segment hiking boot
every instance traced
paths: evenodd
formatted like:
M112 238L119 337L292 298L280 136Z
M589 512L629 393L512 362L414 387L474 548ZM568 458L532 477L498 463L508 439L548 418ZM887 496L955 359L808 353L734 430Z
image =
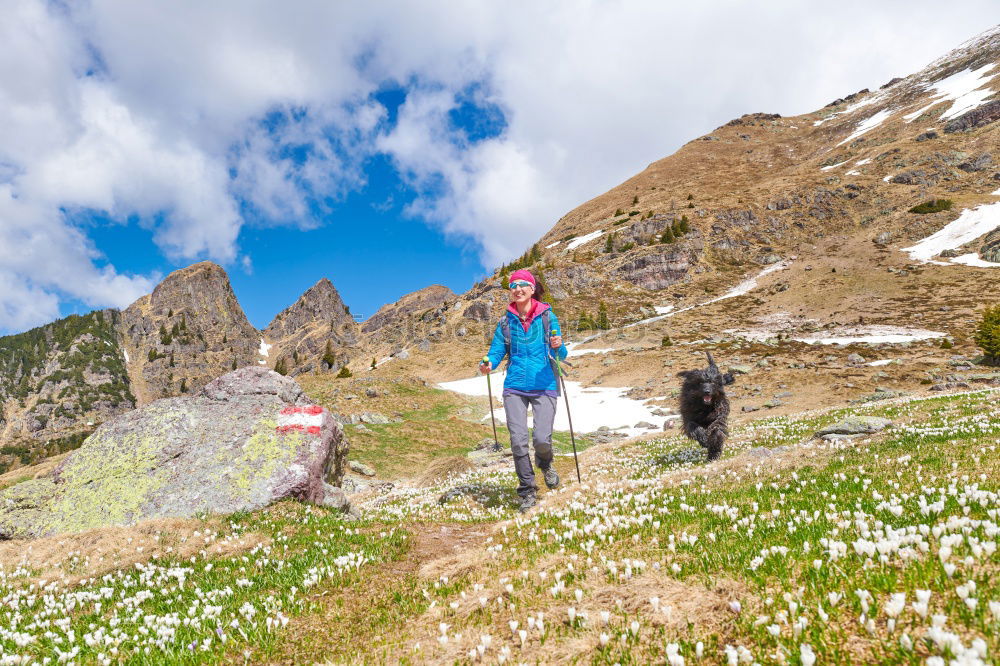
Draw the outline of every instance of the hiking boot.
M555 489L560 484L560 478L556 472L551 466L543 471L544 480L548 489Z
M521 513L525 513L535 506L537 505L537 499L535 494L531 494L522 498L521 502L519 506L519 510Z

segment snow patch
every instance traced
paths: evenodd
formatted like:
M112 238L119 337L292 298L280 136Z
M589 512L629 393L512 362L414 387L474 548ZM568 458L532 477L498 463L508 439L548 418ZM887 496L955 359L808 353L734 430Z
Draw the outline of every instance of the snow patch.
M595 239L605 233L603 230L597 230L595 231L575 239L568 243L567 250L573 250L594 239Z
M852 170L848 170L845 175L861 175L858 171Z
M887 174L883 179L882 178L883 182L887 182L892 178L893 174Z
M892 115L893 109L885 109L876 113L859 124L853 133L836 145L842 145L849 142L862 135L878 127L888 118Z
M894 362L894 359L884 359L882 360L878 360L867 363L868 366L876 367L885 366L890 364Z
M122 349L124 357L124 359L126 363L130 363L130 359L127 351L128 350L123 347Z
M575 432L592 432L603 426L633 436L656 431L649 429L639 429L632 427L638 422L645 421L656 426L656 430L662 430L663 423L676 416L657 416L651 413L656 407L647 407L642 401L629 398L625 395L632 387L583 387L579 382L565 381ZM471 378L441 383L441 388L466 395L487 396L487 382L485 377L477 376ZM555 430L565 431L569 429L564 400L560 398L554 425ZM492 381L494 387L502 386L505 376L503 371L493 372ZM504 408L494 409L494 416L501 422L505 422ZM529 428L532 425L529 417Z
M857 343L880 344L896 344L934 338L944 337L945 333L919 329L872 325L840 328L826 331L821 335L806 335L790 337L791 340L808 344L832 344L843 345ZM731 330L724 331L734 336L752 341L763 342L777 337L779 331L770 329L752 329L743 331ZM878 363L880 365L889 364L890 360Z
M721 296L710 300L703 304L705 305L735 297L748 293L757 287L759 279L771 273L787 269L791 263L783 260L769 266L753 277L747 279L738 284L732 289Z
M920 329L915 329L887 326L865 326L840 329L834 329L831 335L794 337L793 340L810 344L829 344L844 345L857 343L878 344L896 344L945 337L945 333Z
M1000 226L1000 202L990 204L984 204L972 209L965 209L958 218L934 234L922 240L913 246L903 249L912 259L926 263L944 265L948 262L935 261L931 258L945 250L957 248L987 233ZM952 260L953 263L969 265L980 265L994 267L1000 265L986 262L974 263L968 257L977 255L965 255Z
M835 164L829 166L821 167L821 171L828 171L841 166L846 163L850 160L845 160L845 161Z
M672 305L666 306L654 306L654 310L661 314L628 324L619 328L625 329L654 322L700 307L748 293L757 287L757 280L770 273L788 268L791 262L781 261L769 266L756 275L743 281L724 294L713 299L677 310ZM581 341L581 344L604 334L598 333Z
M828 121L843 115L849 114L859 109L872 104L882 99L884 95L884 92L879 92L860 101L850 105L843 110L839 112L834 113L827 117L814 122L814 126L818 126Z
M260 355L266 358L269 356L269 350L274 346L265 342L264 338L261 338L259 349L259 355Z
M591 354L605 354L610 352L617 351L613 348L578 349L575 348L581 343L566 343L567 353L569 357L576 357Z
M986 72L994 68L995 64L991 63L974 70L970 69L964 70L928 86L937 92L931 97L935 100L914 112L904 116L904 120L909 123L937 104L947 101L953 102L950 108L941 115L941 119L948 119L956 117L985 103L986 98L992 95L994 91L982 87L997 75L997 73L987 75Z
M961 255L952 259L952 263L977 267L996 268L1000 268L1000 263L989 262L984 260L976 253L968 253L970 254Z
M871 158L865 158L855 163L855 166L862 166L870 162L871 162Z
M554 247L560 243L562 241L556 241L554 242L549 244L545 246L545 249L550 249Z

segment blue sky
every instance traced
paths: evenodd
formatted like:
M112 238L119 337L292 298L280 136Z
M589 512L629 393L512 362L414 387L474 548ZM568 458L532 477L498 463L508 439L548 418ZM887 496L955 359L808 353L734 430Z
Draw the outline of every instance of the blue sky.
M419 194L403 180L386 155L374 154L363 162L364 183L341 198L311 204L308 229L277 226L248 207L242 214L256 223L242 227L238 242L243 260L227 266L234 290L253 326L266 328L273 317L324 276L332 281L355 316L366 317L405 294L433 284L442 284L459 294L490 272L483 266L473 242L467 237L446 234L437 226L415 223L405 211ZM135 274L166 273L190 265L189 259L169 260L158 250L152 230L137 218L123 224L114 222L101 212L91 210L76 213L73 222L86 229L90 239L103 255L101 260L122 272ZM481 141L501 135L505 126L502 112L494 105L479 106L470 91L457 98L455 108L447 115L457 144ZM393 127L399 106L405 102L407 89L394 86L379 91L371 98L385 108L384 128ZM91 311L85 302L75 299L62 303L61 315ZM298 145L289 155L301 163L306 148ZM267 129L275 124L274 113L260 122Z
M830 7L785 0L749 4L728 0L697 4L634 0L478 3L424 2L335 3L303 0L292 11L268 0L178 0L174 2L9 0L0 19L0 334L22 331L70 313L128 305L173 270L206 259L223 265L251 322L260 328L320 278L330 278L354 313L364 316L416 289L442 283L459 293L537 240L566 212L626 179L691 139L746 112L765 111L791 115L815 110L832 99L910 73L987 28L992 1L969 0L963 11L941 15L938 3L922 0L875 3L847 0Z

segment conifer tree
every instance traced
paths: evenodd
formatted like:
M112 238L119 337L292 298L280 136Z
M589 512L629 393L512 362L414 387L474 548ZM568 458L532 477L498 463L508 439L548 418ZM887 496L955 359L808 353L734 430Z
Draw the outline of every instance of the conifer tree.
M674 243L676 239L671 227L667 226L665 229L660 238L661 243Z
M333 352L332 347L332 343L328 340L326 344L325 350L322 358L322 362L329 368L332 369L336 364L336 358Z
M614 244L615 232L608 235L605 245L604 249L604 253L610 253L614 251Z
M991 365L1000 364L1000 304L991 307L987 307L983 314L974 336L975 343L984 353L984 361Z
M610 325L608 315L606 304L602 301L600 302L596 324L596 328L602 330L606 330L610 329Z
M636 205L639 203L639 199L637 195L635 195L632 202L632 205Z
M690 230L689 220L686 215L683 215L679 225L680 229L683 234L687 234Z
M279 359L274 368L274 371L282 375L287 375L287 371L288 373L286 362L284 358Z

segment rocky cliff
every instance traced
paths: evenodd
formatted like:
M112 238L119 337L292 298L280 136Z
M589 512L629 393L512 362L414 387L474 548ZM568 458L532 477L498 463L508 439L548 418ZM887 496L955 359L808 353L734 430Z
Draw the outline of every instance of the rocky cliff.
M155 288L152 294L142 297L122 312L120 323L121 336L129 358L128 373L139 404L145 404L155 399L197 391L214 378L238 367L258 364L261 336L248 320L237 300L225 271L213 262L202 262L172 273Z
M376 355L395 355L411 348L429 349L430 341L444 337L448 310L458 298L451 289L440 285L432 285L415 292L409 293L393 303L385 305L363 323L361 329L367 349Z
M358 326L335 288L327 278L323 278L300 296L296 302L278 314L263 332L265 343L272 346L268 352L269 364L293 376L306 372L336 370L350 361L350 350L358 341Z

